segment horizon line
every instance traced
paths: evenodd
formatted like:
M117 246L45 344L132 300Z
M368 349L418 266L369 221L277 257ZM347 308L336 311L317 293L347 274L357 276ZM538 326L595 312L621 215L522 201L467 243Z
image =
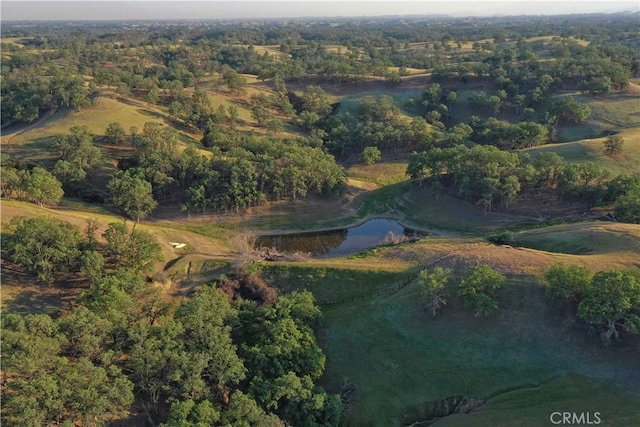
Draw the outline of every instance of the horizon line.
M407 18L446 18L457 19L476 18L485 19L509 17L515 18L522 17L547 17L593 15L619 15L624 14L631 15L635 14L640 15L640 10L635 10L624 9L617 11L600 11L578 12L570 12L546 14L524 13L519 14L501 13L497 13L489 15L460 15L445 13L421 14L422 13L349 16L336 15L330 16L315 16L311 15L305 16L255 17L230 17L208 18L114 18L107 19L99 18L73 18L67 19L63 18L41 19L26 18L18 19L4 19L0 18L0 22L23 22L27 23L32 22L94 22L202 22L225 21L266 21L287 20L291 21L300 20L319 20L338 19L347 20L370 19Z

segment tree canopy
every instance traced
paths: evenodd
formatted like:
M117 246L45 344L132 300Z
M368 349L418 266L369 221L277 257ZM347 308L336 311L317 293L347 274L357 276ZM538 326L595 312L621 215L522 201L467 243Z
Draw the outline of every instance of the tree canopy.
M110 200L112 204L137 222L149 215L157 206L157 203L153 197L151 184L139 176L126 171L121 171L107 184L110 194Z
M71 224L48 217L36 217L32 218L16 217L9 224L10 234L6 240L6 247L11 261L24 268L46 284L53 284L58 273L68 272L78 264L80 253L79 247L82 237L79 229Z
M497 309L497 303L494 298L496 292L506 280L505 276L494 270L489 266L480 264L473 267L468 272L467 277L460 282L458 288L458 295L460 295L466 305L472 307L475 311L476 317L487 316Z
M590 285L585 291L578 308L578 316L591 324L599 330L604 341L608 343L619 337L621 331L636 334L640 333L640 276L637 271L621 271L602 271L595 274Z

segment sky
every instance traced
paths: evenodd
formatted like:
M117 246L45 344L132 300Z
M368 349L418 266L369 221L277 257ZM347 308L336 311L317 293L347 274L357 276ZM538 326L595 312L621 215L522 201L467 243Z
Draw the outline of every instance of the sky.
M543 15L631 11L638 12L640 8L639 1L570 0L566 1L505 0L450 0L446 1L418 0L383 1L369 0L326 0L322 1L306 0L284 1L263 0L205 1L170 1L154 0L122 1L78 0L72 1L36 0L0 1L1 21L30 20L135 20L142 19L157 20L202 19L269 18L316 17L350 17L396 15L438 15L443 14L457 16L526 15Z

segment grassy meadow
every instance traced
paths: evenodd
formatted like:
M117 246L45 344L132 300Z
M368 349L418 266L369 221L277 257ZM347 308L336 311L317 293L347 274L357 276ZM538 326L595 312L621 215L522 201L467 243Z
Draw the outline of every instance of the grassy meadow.
M405 425L426 420L412 417L417 406L456 395L462 395L488 401L468 417L455 416L438 421L435 425L468 425L494 425L493 421L517 420L514 425L543 425L553 410L601 411L608 425L630 425L640 420L635 405L640 397L634 376L633 350L616 353L595 344L597 340L545 302L542 288L527 275L512 274L499 297L500 310L490 318L477 318L453 298L441 317L434 319L426 312L419 287L412 283L397 291L395 285L406 278L407 272L396 273L323 268L275 267L270 269L276 283L285 290L303 288L311 290L322 305L324 316L320 332L320 342L327 355L327 369L322 382L327 389L334 392L346 381L356 385L355 401L346 410L345 426L384 426ZM583 394L585 388L592 392Z

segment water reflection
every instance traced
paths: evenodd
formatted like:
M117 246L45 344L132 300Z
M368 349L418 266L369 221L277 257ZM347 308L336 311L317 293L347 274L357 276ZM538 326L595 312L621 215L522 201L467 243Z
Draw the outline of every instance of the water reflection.
M393 236L406 236L411 237L416 235L415 231L407 229L394 220L386 219L374 219L366 222L358 226L345 229L330 231L268 236L259 236L256 241L256 247L274 247L281 252L291 253L298 252L310 253L314 256L321 257L332 257L355 253L382 244L393 232Z

